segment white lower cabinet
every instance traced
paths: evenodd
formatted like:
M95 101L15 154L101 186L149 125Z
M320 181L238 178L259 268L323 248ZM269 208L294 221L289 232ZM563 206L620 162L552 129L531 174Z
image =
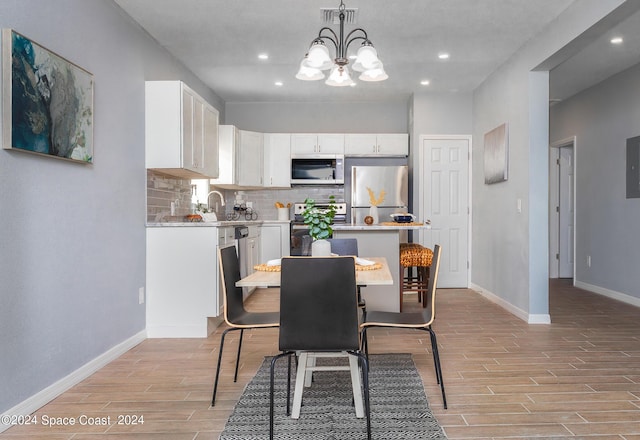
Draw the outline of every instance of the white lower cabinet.
M146 229L147 242L146 251L146 329L148 338L206 338L219 323L219 319L212 319L218 316L221 305L219 301L217 249L219 236L217 227L150 227Z
M247 254L246 257L247 271L246 275L249 275L255 272L254 267L260 263L260 244L261 236L260 238L261 228L257 225L250 225L248 228L248 235L246 239L246 250ZM245 298L255 290L255 287L244 288Z
M273 223L263 223L261 226L261 253L260 262L265 263L270 260L281 258L283 256L290 256L290 222L277 223Z

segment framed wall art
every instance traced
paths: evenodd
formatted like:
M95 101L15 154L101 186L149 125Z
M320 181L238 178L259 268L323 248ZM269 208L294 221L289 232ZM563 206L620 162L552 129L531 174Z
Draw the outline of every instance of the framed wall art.
M11 29L2 29L2 143L4 149L23 151L88 164L93 163L93 75L85 70Z
M508 180L508 131L507 124L505 123L484 134L484 164L485 184L492 184Z

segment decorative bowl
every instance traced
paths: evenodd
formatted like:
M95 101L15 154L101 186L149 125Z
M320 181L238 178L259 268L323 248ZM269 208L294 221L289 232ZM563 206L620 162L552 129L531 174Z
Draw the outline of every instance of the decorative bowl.
M409 223L414 221L415 220L415 216L411 214L405 213L396 213L390 215L396 223Z

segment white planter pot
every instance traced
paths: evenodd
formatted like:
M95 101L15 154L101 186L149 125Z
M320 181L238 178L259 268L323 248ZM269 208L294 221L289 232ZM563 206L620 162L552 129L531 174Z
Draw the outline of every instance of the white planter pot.
M311 246L311 256L331 256L331 245L329 241L322 239L318 240L314 240Z

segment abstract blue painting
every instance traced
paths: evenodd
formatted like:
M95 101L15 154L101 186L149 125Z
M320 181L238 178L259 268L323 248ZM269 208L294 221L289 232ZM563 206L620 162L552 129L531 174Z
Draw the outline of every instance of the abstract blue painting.
M25 151L86 163L93 163L93 75L81 68L10 29L4 29L2 33L3 91L3 148Z

